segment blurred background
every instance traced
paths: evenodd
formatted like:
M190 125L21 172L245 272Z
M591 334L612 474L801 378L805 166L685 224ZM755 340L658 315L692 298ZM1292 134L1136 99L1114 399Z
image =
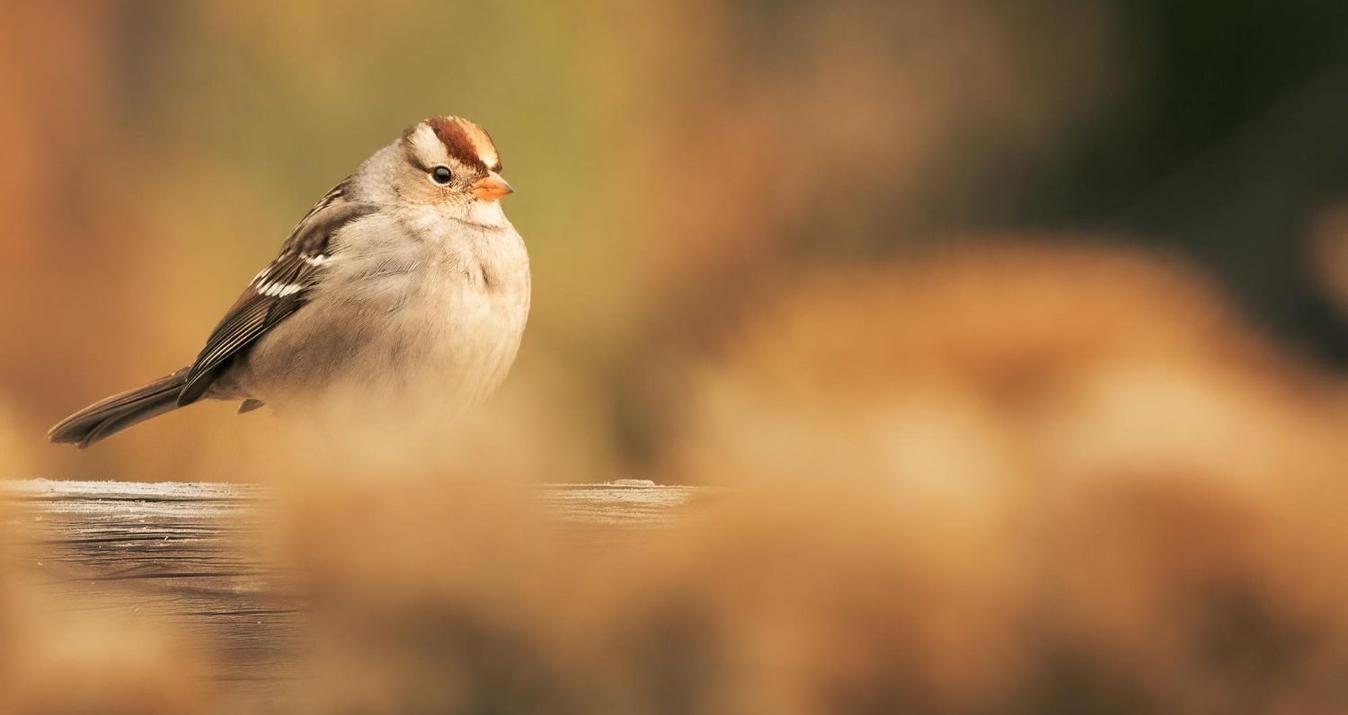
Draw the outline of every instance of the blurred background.
M537 433L549 479L585 481L645 473L659 459L683 368L712 354L758 295L791 290L792 274L811 267L885 263L936 245L1010 236L1139 246L1199 266L1254 324L1309 361L1338 367L1348 362L1348 141L1348 18L1335 0L1244 0L1240 3L1083 0L844 2L493 4L396 1L358 10L319 3L102 1L10 4L0 36L0 210L7 219L0 241L0 335L0 472L11 475L244 480L235 445L268 428L269 415L235 418L233 405L208 404L145 425L84 454L42 443L45 428L80 406L187 364L224 310L315 199L371 152L425 115L455 112L480 122L494 134L517 192L507 210L530 244L535 276L534 311L516 371L499 404Z
M382 3L101 1L8 3L0 32L0 342L0 477L264 481L280 486L264 534L313 606L312 682L291 688L297 712L1006 713L1345 712L1348 677L1348 480L1348 130L1348 8L1339 0L903 0L898 2ZM217 320L316 198L409 124L442 112L467 116L492 131L516 192L505 205L532 252L535 306L516 368L481 418L437 444L382 451L367 428L336 444L296 446L266 410L236 417L234 404L206 404L146 423L85 452L43 442L46 428L78 407L188 364ZM0 713L224 712L196 682L210 680L210 661L182 658L169 627L150 626L134 659L108 657L123 627L47 620L0 568L0 635L0 686ZM596 482L623 476L718 487L715 506L669 530L582 547L561 537L530 496L536 482Z

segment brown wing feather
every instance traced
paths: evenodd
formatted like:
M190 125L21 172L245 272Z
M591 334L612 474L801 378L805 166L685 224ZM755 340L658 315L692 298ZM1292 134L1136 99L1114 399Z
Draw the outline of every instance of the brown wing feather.
M340 228L374 211L374 206L353 202L346 195L347 182L343 181L326 194L297 225L283 246L279 255L266 269L259 273L215 328L187 375L186 383L178 398L178 406L187 405L201 398L221 371L238 355L272 328L304 305L321 269L322 262L329 256L331 236Z

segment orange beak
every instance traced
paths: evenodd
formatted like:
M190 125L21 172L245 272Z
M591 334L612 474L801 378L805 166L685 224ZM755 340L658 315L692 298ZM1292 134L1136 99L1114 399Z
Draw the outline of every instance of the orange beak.
M513 188L495 172L491 172L488 176L477 181L471 186L472 191L477 198L487 201L495 201L513 192Z

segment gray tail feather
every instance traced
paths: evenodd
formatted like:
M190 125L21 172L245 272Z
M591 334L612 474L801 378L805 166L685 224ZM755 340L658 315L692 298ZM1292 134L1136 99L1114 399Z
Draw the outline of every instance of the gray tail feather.
M185 368L142 387L106 398L81 410L61 421L48 432L47 436L50 441L60 443L75 443L82 448L138 423L177 408L177 399L185 384L189 369Z

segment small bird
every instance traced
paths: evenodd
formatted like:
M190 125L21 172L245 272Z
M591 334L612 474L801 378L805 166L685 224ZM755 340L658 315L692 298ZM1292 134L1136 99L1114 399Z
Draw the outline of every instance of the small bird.
M413 403L432 406L436 417L453 417L480 401L504 379L518 351L530 305L530 268L524 241L504 215L499 199L514 191L501 176L502 167L494 142L484 130L464 118L437 115L408 128L399 139L376 152L312 206L282 245L279 256L257 275L211 333L194 363L147 385L106 398L71 415L48 431L50 441L87 446L140 422L205 398L242 401L241 414L266 404L282 412L315 409L333 395L342 394L361 412L381 405L398 411Z

